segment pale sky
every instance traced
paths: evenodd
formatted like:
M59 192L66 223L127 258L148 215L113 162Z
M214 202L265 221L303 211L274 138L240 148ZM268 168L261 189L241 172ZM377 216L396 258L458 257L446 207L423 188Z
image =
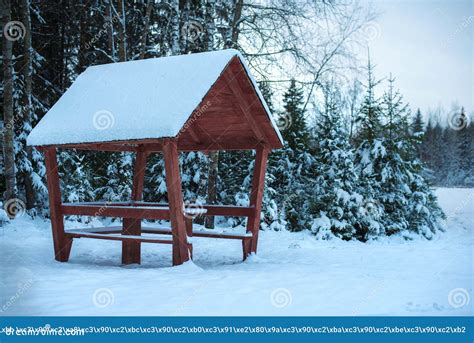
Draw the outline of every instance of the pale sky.
M397 85L413 110L419 107L426 113L427 109L441 105L448 109L455 100L469 112L474 110L474 90L473 86L474 72L473 65L474 23L473 0L376 0L371 3L380 14L367 30L371 57L376 67L376 76L380 78L387 76L391 71L397 80Z

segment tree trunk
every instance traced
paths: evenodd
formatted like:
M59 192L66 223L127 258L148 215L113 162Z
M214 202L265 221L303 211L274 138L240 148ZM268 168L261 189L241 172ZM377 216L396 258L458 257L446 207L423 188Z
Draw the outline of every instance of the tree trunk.
M79 74L86 69L87 65L87 60L86 56L87 52L87 41L88 43L87 34L87 17L88 9L84 4L84 0L80 0L77 5L79 13L79 40L78 63L77 70Z
M4 86L3 99L4 121L3 150L4 158L6 191L4 196L4 200L8 200L16 197L16 173L14 147L14 129L13 106L13 73L12 50L12 41L8 35L3 34L2 48L3 60L3 78ZM5 27L11 20L11 4L10 0L1 0L1 7L2 27Z
M25 34L23 40L24 45L23 66L24 90L22 99L23 125L28 128L28 132L29 134L29 129L32 125L31 107L32 103L31 99L32 95L32 55L31 32L30 1L28 0L22 0L21 3L22 18L25 29ZM32 168L29 171L25 171L23 176L25 181L26 208L31 210L35 205L35 191L33 186L32 173ZM26 145L26 152L28 161L32 166L32 147Z
M215 203L217 196L217 179L218 173L219 151L209 153L209 164L208 183L207 198L206 202L209 204ZM243 0L238 0L235 2L235 6L230 30L231 34L230 41L228 39L226 43L227 47L236 47L238 39L239 32L238 25L241 17L243 4ZM214 228L214 217L210 216L207 216L205 222L205 226L210 228Z
M141 40L141 44L140 59L144 59L146 54L146 50L147 44L146 46L148 32L149 30L149 25L151 13L154 4L154 0L148 0L145 16L144 21L144 26L142 35Z
M241 18L243 5L243 0L236 0L234 10L231 26L230 30L231 34L230 40L228 39L227 38L226 47L229 48L236 48L237 46L238 38L240 31L239 26L239 22Z
M209 163L208 182L207 197L206 204L215 204L217 197L217 183L218 171L219 151L214 151L209 153ZM214 227L214 216L205 216L205 227L213 229Z
M114 33L112 8L111 0L108 0L106 4L105 13L108 22L107 25L108 46L108 50L112 59L115 63L116 57L114 39Z
M180 54L181 51L180 46L180 12L181 14L179 0L173 0L172 2L172 6L173 12L171 16L171 36L172 34L171 49L172 55L176 55Z
M124 0L118 0L118 13L120 20L120 24L119 35L120 39L119 54L119 58L121 62L125 61L127 60L126 55L127 46L126 37L126 24L125 7Z

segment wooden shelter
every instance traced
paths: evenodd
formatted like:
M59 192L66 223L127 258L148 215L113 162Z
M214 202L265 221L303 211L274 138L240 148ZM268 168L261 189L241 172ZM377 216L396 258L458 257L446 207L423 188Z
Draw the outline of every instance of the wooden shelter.
M32 131L28 138L28 144L43 151L45 156L55 257L59 261L68 261L74 238L90 238L122 241L122 264L140 263L140 243L158 243L171 244L173 265L179 265L192 257L192 236L242 240L244 260L251 252L256 254L267 157L270 151L282 147L282 139L265 102L242 57L237 50L229 50L119 63L90 67L80 76ZM208 152L217 150L256 150L255 161L249 207L205 205L192 209L186 208L183 200L178 155L180 151L197 151ZM135 160L131 201L113 203L107 202L63 203L61 195L56 152L58 148L118 152L127 151L135 153ZM153 153L163 153L169 204L142 202L142 195L147 157ZM238 216L247 217L246 233L223 232L219 230L193 229L192 216L193 212L208 216ZM123 218L122 227L108 227L64 231L64 219L65 215L99 216ZM141 222L146 219L170 220L171 227L154 226L144 227Z

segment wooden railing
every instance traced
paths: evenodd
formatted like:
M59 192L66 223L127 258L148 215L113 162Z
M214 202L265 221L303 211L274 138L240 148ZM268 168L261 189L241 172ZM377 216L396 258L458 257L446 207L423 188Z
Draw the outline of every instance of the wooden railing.
M169 207L167 203L159 203L138 201L136 202L92 202L68 203L63 203L61 206L62 213L65 215L104 216L102 217L117 217L139 219L158 219L169 220ZM193 205L190 211L203 210L199 215L212 216L234 216L251 217L255 212L255 207L247 207L224 205ZM188 210L184 207L184 214Z

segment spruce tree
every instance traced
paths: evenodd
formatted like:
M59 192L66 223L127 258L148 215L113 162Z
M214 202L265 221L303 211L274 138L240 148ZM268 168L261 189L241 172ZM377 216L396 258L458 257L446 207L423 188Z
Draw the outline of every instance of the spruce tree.
M348 240L360 236L361 224L360 206L363 198L357 191L358 185L358 176L354 168L354 157L352 148L349 142L349 135L345 128L340 107L340 99L335 91L327 87L325 93L325 104L317 120L316 137L319 144L314 165L316 178L310 201L310 213L315 218L311 227L312 232L319 238L329 238L335 236Z
M383 212L383 208L377 198L380 193L380 184L376 174L381 168L382 157L386 154L380 138L382 135L382 109L381 100L375 96L375 88L380 82L374 78L374 70L369 57L367 70L368 76L365 95L357 118L358 130L355 137L356 147L356 169L358 173L360 190L363 200L363 205L361 209L362 215L362 225L357 238L361 240L366 240L372 237L384 234L384 229L381 220Z
M460 124L459 129L456 133L458 158L459 172L460 175L458 183L460 185L464 185L468 186L474 184L474 177L473 142L474 139L470 130L470 121L463 107L459 115L459 120Z
M278 152L275 156L277 160L272 171L275 183L279 185L278 187L281 197L278 202L281 204L284 212L284 219L287 223L288 230L298 231L307 227L310 223L307 213L308 203L307 185L311 182L311 168L314 159L309 150L310 133L306 123L303 107L304 102L302 89L296 85L295 80L292 80L288 89L283 96L284 112L280 114L280 119L282 134L285 141L285 147Z
M410 113L407 105L403 103L403 99L399 92L394 89L394 79L390 76L388 90L384 93L383 100L383 106L385 121L383 126L385 135L381 138L386 153L381 158L380 169L376 171L378 183L381 191L377 194L377 198L384 210L382 221L385 229L385 233L389 235L409 229L408 215L405 211L408 204L408 197L410 196L408 168L409 166L407 160L411 158L417 158L417 156L409 156L413 153L410 149L409 118ZM413 128L414 133L413 137L419 140L419 135L418 128Z
M418 147L421 142L422 135L414 129L410 130L408 105L404 104L401 94L394 89L394 79L390 77L388 89L383 96L383 105L385 121L384 128L385 134L382 141L386 151L381 161L381 167L377 172L377 179L379 180L380 190L377 197L384 210L384 215L382 219L386 235L400 233L408 237L413 233L422 235L429 238L441 228L441 221L443 214L429 185L422 175L424 169L417 152Z

